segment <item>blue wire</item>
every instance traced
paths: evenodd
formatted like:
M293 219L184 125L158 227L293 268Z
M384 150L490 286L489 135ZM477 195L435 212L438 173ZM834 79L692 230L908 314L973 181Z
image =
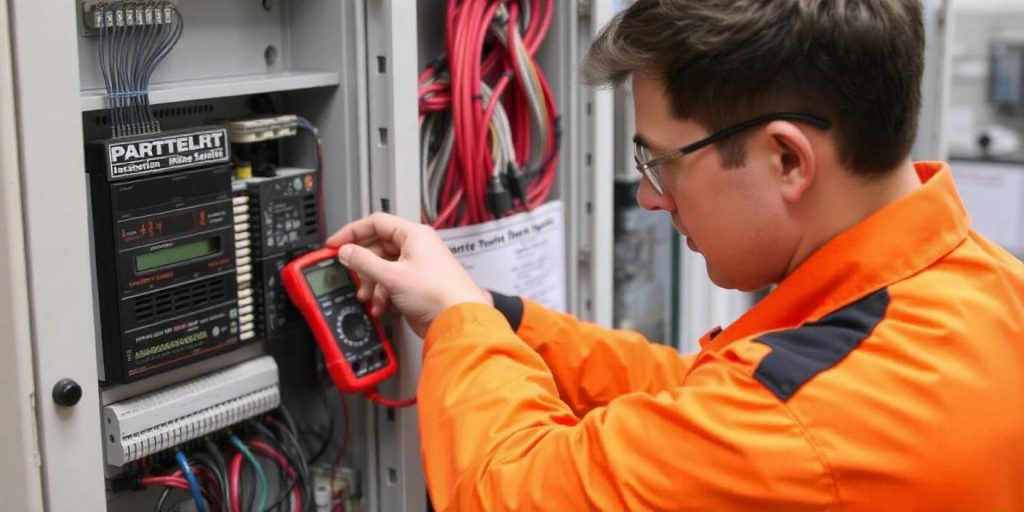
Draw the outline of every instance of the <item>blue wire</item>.
M176 459L180 468L183 472L185 477L188 482L198 512L206 512L206 507L201 494L200 487L188 464L187 460L183 452L179 451L176 452Z

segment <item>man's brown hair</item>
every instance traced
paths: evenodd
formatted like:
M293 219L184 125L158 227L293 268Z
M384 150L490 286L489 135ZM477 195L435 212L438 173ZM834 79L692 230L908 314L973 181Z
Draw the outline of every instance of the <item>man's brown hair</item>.
M639 0L611 20L591 45L582 68L584 80L593 85L619 85L635 72L648 74L663 81L675 118L694 120L712 132L757 115L782 111L797 111L829 119L841 162L857 175L874 176L897 167L908 156L916 135L924 55L924 32L920 0ZM727 168L741 165L744 158L742 135L717 145Z

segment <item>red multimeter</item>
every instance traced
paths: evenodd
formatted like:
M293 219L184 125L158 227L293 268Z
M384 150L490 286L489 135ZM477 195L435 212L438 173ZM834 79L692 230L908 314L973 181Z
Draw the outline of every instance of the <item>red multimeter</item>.
M284 288L309 325L324 356L327 370L339 390L349 392L369 390L395 373L397 365L391 344L385 337L378 321L369 315L365 306L356 296L359 285L358 278L340 263L337 257L337 249L323 248L304 255L290 262L282 271Z

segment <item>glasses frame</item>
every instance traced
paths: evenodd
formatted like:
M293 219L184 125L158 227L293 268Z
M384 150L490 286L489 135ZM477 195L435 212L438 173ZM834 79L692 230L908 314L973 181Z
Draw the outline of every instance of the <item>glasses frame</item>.
M641 161L641 154L645 153L649 155L650 151L638 136L634 136L634 157L637 169L647 180L659 195L663 195L660 166L665 163L697 151L713 144L717 143L762 124L779 120L797 121L807 123L820 129L825 130L831 127L831 122L819 117L807 114L792 112L780 112L756 117L739 123L721 130L695 142L671 151L660 156Z

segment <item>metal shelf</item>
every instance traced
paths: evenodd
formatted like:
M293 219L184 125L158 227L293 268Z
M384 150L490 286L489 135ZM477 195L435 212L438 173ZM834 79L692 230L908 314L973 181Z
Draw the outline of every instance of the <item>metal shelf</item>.
M152 87L149 95L151 104L157 104L225 97L338 85L340 81L338 72L293 72L288 71L263 74L238 76L160 83ZM107 105L104 90L100 88L89 88L81 91L81 108L82 112L106 109Z

